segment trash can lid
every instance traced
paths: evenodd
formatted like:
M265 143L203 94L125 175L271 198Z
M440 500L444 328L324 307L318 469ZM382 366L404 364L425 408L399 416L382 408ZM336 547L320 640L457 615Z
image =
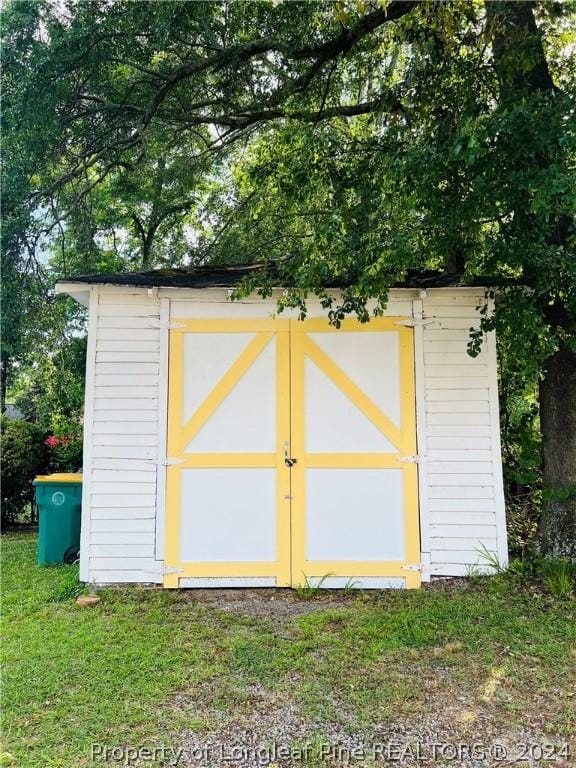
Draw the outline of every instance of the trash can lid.
M34 484L49 483L82 483L83 478L82 473L55 473L48 475L40 475L35 477Z

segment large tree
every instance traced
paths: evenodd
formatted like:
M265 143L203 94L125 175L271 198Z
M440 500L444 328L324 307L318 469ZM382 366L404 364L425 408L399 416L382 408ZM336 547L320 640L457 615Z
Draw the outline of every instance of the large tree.
M516 339L515 353L542 370L541 405L546 490L540 542L544 552L576 556L576 310L574 136L574 5L520 2L355 2L345 3L79 3L19 2L8 6L5 28L9 85L8 128L23 131L19 141L34 171L22 174L29 189L16 203L34 210L56 195L73 196L77 206L110 178L137 179L140 168L185 143L189 148L189 162L215 186L204 216L203 249L207 258L273 259L294 289L287 299L296 304L334 278L349 284L341 305L332 307L335 319L347 311L364 315L367 298L385 299L388 287L408 270L435 267L501 287L496 316L484 319L484 330L494 327ZM208 175L206 157L226 152L232 171ZM134 222L145 243L146 230Z

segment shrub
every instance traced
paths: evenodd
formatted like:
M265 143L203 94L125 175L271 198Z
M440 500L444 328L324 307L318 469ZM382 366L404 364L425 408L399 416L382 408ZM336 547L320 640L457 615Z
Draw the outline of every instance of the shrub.
M33 498L33 488L31 484L35 476L46 471L48 466L48 454L44 439L44 431L35 424L22 420L10 420L3 417L0 422L2 437L2 465L1 470L2 528L13 524Z
M50 471L55 472L77 472L82 466L83 443L82 438L82 424L76 420L67 420L61 417L55 417L53 434L46 438L45 443L48 449Z

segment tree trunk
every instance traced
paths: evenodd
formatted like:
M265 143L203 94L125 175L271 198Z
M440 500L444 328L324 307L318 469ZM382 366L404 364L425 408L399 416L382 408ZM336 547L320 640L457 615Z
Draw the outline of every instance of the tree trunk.
M538 544L543 555L576 557L576 354L561 340L559 350L545 361L543 368L544 377L540 387L540 412L544 498L538 530ZM513 104L527 95L538 93L553 95L556 90L547 61L543 40L534 16L535 3L515 0L489 0L485 3L492 40L494 64L500 83L500 103ZM553 244L562 245L567 239L572 226L566 216L554 227ZM556 159L544 154L537 159L541 168L545 168ZM544 302L543 313L545 317L554 314L549 302ZM571 331L570 322L563 319L558 324ZM538 274L529 276L529 283L537 284ZM557 325L552 319L551 328Z
M546 361L544 376L540 388L540 414L543 439L542 447L543 463L544 497L539 529L539 545L543 554L576 558L576 354L564 343L558 351Z

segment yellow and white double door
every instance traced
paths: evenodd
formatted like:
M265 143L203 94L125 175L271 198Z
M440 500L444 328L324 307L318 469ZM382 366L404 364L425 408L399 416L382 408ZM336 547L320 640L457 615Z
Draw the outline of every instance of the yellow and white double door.
M360 587L420 586L420 555L416 465L409 460L416 452L413 331L394 318L377 318L364 325L348 319L337 330L324 319L175 320L170 333L166 512L165 517L165 586L296 586L305 582L340 588L348 584Z

